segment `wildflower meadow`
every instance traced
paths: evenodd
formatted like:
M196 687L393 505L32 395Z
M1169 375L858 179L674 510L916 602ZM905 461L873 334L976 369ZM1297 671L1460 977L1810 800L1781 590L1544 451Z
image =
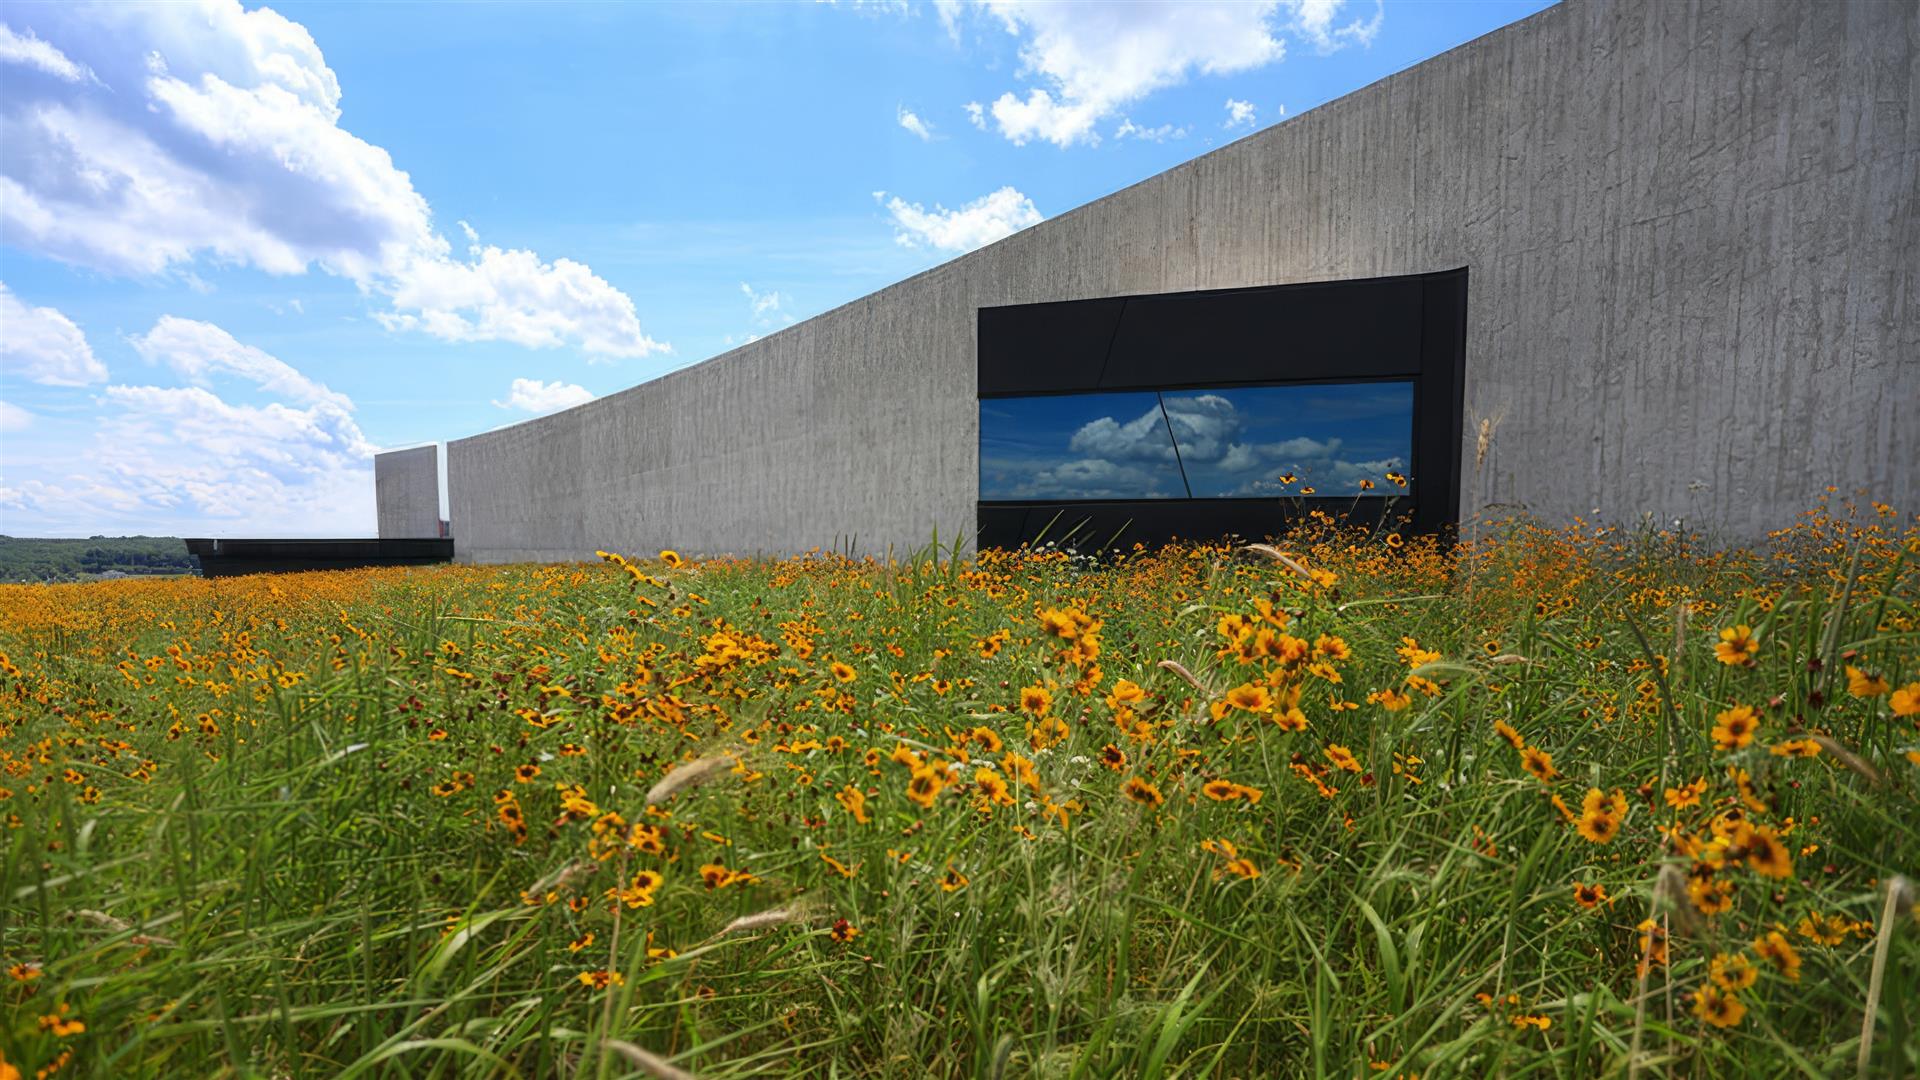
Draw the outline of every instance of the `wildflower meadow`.
M1265 544L1185 544L1094 559L1056 550L743 560L628 551L581 565L431 568L0 588L1 1076L1293 1077L1910 1076L1920 1070L1920 797L1920 526L1889 507L1831 502L1752 548L1723 550L1671 532L1498 520L1448 543L1314 517Z

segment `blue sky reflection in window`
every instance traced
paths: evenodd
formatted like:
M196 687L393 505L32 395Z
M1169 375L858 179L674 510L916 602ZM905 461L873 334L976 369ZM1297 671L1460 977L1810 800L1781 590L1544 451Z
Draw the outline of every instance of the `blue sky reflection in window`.
M1019 397L981 400L980 493L981 500L1097 500L1175 498L1281 497L1311 485L1318 495L1337 497L1361 494L1360 480L1374 481L1373 495L1399 494L1385 474L1407 472L1411 454L1413 387L1405 381ZM1289 487L1279 479L1290 474L1299 479Z

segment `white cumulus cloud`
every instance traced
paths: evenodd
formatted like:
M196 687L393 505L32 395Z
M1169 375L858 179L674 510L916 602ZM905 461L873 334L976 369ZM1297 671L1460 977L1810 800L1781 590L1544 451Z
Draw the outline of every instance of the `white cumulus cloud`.
M340 127L342 88L309 31L268 8L246 9L236 0L175 4L72 4L22 9L36 24L0 42L0 58L39 57L0 65L0 218L10 244L66 262L120 275L190 274L201 259L286 275L320 270L346 279L388 305L386 325L457 341L507 341L537 348L569 347L604 357L643 356L669 348L643 333L630 298L581 263L472 243L462 258L436 228L428 202L385 150ZM93 77L45 79L56 57Z
M1021 71L1038 83L1021 94L1007 90L989 108L998 132L1018 145L1038 139L1062 146L1098 141L1095 124L1158 90L1182 83L1193 74L1222 75L1251 70L1282 59L1286 49L1279 35L1278 1L1154 0L1121 4L1052 3L1045 0L986 0L979 6L1020 42Z
M1347 4L1347 0L1286 0L1291 30L1312 43L1323 55L1353 44L1369 47L1384 23L1384 0L1375 0L1371 18L1356 17L1347 22L1336 25L1336 21Z
M917 114L900 105L897 109L897 121L899 126L924 141L930 141L933 137L933 133L929 125L924 121Z
M563 383L557 380L547 383L536 379L516 378L512 383L507 400L493 402L497 407L524 411L533 414L540 415L579 405L594 399L595 395L579 385Z
M747 301L754 325L763 329L773 329L792 324L796 321L795 317L783 308L792 299L776 290L758 292L747 282L740 282L740 289Z
M908 203L883 191L874 194L889 212L896 229L896 241L907 247L929 247L943 252L962 253L987 245L1042 221L1043 216L1029 198L1009 185L955 208L947 209L937 203L930 211L918 203Z
M74 62L58 49L37 37L30 29L23 33L16 32L4 23L0 23L0 63L15 64L33 68L67 82L81 82L93 77L91 71Z
M352 419L352 402L315 384L278 359L244 345L211 324L161 320L147 346L161 360L192 378L217 371L249 379L270 394L306 402L304 406L277 400L258 405L231 403L205 386L110 385L102 393L92 439L23 469L10 460L0 508L38 531L82 534L114 530L186 535L321 536L371 535L374 523L371 459L375 450Z
M1169 123L1159 125L1155 127L1143 127L1134 123L1130 118L1124 118L1114 132L1114 137L1118 139L1131 138L1144 141L1163 142L1169 139L1182 139L1188 134L1187 128Z
M71 319L52 307L33 307L22 302L4 283L0 283L0 374L47 385L81 386L107 379L108 369L96 358L82 331Z
M199 386L206 386L214 374L227 374L246 380L268 393L304 404L329 403L349 412L354 407L348 398L311 379L279 359L255 347L240 343L229 332L211 323L163 315L147 333L129 339L136 352L151 363L164 363Z
M1250 128L1257 124L1257 107L1251 102L1228 98L1225 103L1225 108L1228 115L1223 127L1229 130L1244 126Z

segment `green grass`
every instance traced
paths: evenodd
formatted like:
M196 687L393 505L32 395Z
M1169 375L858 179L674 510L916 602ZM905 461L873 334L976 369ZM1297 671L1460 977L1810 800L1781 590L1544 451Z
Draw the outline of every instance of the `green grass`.
M406 1076L749 1076L1347 1077L1854 1076L1877 948L1886 950L1866 1075L1892 1078L1920 1070L1920 922L1883 913L1893 876L1920 872L1919 730L1895 693L1920 678L1911 527L1821 516L1759 553L1698 554L1668 539L1507 526L1471 553L1325 530L1282 543L1332 588L1247 552L1192 546L1107 564L1042 554L972 563L925 553L892 566L840 559L391 571L0 589L1 947L10 966L0 1052L27 1076L68 1054L61 1075ZM1784 834L1792 875L1766 878L1725 852L1733 907L1713 918L1655 896L1660 865L1703 872L1663 843L1662 824L1705 838L1743 802L1727 768L1748 770L1753 801L1738 817ZM1257 617L1268 599L1303 643L1338 634L1352 650L1333 683L1295 663L1222 657L1221 616ZM1734 1027L1705 1026L1689 1008L1720 952L1745 955L1761 969ZM1301 691L1304 732L1215 702L1266 672ZM1632 808L1611 843L1589 843L1555 809L1618 788ZM1066 740L1036 752L1019 701L1024 686L1048 687ZM652 807L646 796L675 763L722 752L738 761ZM903 745L936 770L968 758L928 807L909 799ZM1737 702L1759 708L1758 737L1739 750L1713 744L1714 716ZM1099 619L1093 658L1042 630L1050 609ZM1822 733L1862 762L1772 755L1799 728ZM1749 942L1778 927L1802 959L1797 982L1754 955ZM1718 630L1743 623L1760 641L1751 667L1717 660ZM1552 754L1557 781L1530 777L1494 721ZM1648 915L1671 927L1671 963L1637 973ZM646 906L610 904L605 894L646 868L662 875ZM984 800L974 770L991 765L1013 785L1011 806ZM1259 800L1214 801L1201 791L1215 777L1260 790ZM1201 842L1222 838L1260 870L1244 880ZM1669 810L1663 792L1704 776L1700 807ZM637 822L662 828L660 855L620 841ZM1589 911L1572 899L1577 882L1604 884L1613 900ZM528 833L517 843L494 797L511 790ZM1130 718L1106 698L1123 679L1145 689ZM1810 914L1841 919L1833 945L1798 929ZM1846 668L1882 677L1889 692L1851 695ZM715 862L752 878L709 889L699 869ZM834 797L849 784L868 793L862 825ZM1428 678L1396 712L1367 698ZM1163 806L1125 797L1132 777L1157 785ZM979 726L1005 741L1000 754L959 738ZM1362 773L1331 767L1327 744L1349 747ZM1035 786L1022 786L1007 751L1033 760ZM48 1031L63 1003L85 1032ZM727 933L730 921L778 909L756 927ZM1403 638L1439 655L1409 666ZM624 978L602 990L581 984L595 970Z

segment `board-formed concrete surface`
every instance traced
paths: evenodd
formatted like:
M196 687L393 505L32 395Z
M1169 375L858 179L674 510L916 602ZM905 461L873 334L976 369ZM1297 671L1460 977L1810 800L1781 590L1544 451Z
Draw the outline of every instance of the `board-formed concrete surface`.
M378 532L380 539L408 539L435 538L439 537L440 511L437 445L429 445L377 454L374 462Z
M1793 520L1830 483L1920 510L1920 310L1920 217L1915 208L1920 153L1919 6L1909 0L1571 0L1115 194L719 357L565 412L449 444L451 516L462 561L575 560L595 551L774 554L850 544L874 554L972 530L977 489L976 310L985 305L1470 269L1462 514L1521 506L1549 519L1684 520L1725 539L1750 539Z

